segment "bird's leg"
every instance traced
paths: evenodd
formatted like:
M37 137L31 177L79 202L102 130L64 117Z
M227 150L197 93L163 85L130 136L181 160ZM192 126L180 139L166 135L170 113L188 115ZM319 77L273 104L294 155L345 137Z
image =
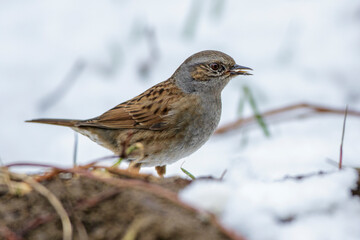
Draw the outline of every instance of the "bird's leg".
M155 168L159 176L159 177L163 178L166 172L166 165L162 165L164 166L156 166Z
M135 161L132 161L129 165L128 170L133 173L139 173L140 169L142 164Z

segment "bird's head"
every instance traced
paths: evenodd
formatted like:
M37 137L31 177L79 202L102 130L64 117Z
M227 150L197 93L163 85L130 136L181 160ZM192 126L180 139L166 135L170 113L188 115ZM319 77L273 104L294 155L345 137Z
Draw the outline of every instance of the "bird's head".
M233 58L224 53L217 51L207 50L195 54L186 59L175 72L173 76L178 86L186 92L192 92L207 93L205 92L221 93L222 89L226 86L230 79L238 75L252 75L247 71L253 69L236 64Z

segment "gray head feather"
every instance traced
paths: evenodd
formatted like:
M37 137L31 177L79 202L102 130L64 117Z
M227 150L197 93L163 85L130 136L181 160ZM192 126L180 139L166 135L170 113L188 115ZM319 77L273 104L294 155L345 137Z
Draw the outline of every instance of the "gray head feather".
M221 92L233 76L228 73L229 69L234 66L235 62L231 57L226 54L219 51L206 50L197 53L191 56L183 62L173 75L177 85L185 92L190 93L207 94L211 94L220 95ZM211 64L218 64L222 68L217 71L210 68Z

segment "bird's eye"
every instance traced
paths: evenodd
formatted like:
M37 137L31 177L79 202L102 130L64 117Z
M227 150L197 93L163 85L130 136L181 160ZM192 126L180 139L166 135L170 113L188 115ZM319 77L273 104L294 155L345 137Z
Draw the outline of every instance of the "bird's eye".
M219 69L220 67L221 66L217 63L211 63L210 66L211 69L215 71Z

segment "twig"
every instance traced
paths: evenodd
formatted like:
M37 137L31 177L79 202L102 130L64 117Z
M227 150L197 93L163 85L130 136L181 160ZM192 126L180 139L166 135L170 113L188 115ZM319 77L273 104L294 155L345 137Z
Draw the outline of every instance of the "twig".
M219 179L221 181L222 181L227 172L227 169L225 169L221 175Z
M101 157L93 160L89 163L80 167L85 168L89 168L97 164L98 163L99 163L106 160L112 160L116 158L118 159L122 157L119 155L111 155L109 156Z
M4 167L8 168L15 167L29 166L30 167L39 167L50 168L57 171L64 171L65 169L66 168L59 167L54 165L38 163L20 162L14 162L16 163L6 164ZM117 155L109 155L111 156L107 156L99 158L98 158L85 165L78 167L85 168L89 168L102 161L113 159L115 158L119 158L119 156Z
M332 159L328 158L326 160L327 163L337 168L339 168L339 162L336 161ZM357 168L355 166L351 166L342 164L342 169L344 168L348 168L355 169Z
M21 162L16 162L18 163L13 163L5 165L6 168L16 167L18 166L22 166L39 167L43 167L48 168L61 170L62 168L52 165L48 164L37 163Z
M35 180L39 182L46 180L48 180L52 178L61 172L61 170L57 169L53 169L49 172L46 172L42 175L40 175L34 176Z
M290 179L295 180L300 180L312 177L317 176L325 175L334 173L334 171L327 172L321 171L317 171L319 172L313 172L300 175L296 175L294 176L286 175L284 178L277 180L274 181L279 182L285 181Z
M22 240L23 238L18 236L18 235L6 226L0 226L0 237L4 237L4 239L9 240Z
M291 112L295 110L302 109L308 110L308 112L304 114L305 113L298 113L293 116L287 115L288 119L294 119L302 117L308 117L314 114L344 114L344 109L339 109L323 106L312 104L304 103L300 103L291 105L264 112L262 115L264 119L268 119L271 117L273 118L278 117L282 114ZM256 121L256 117L252 116L245 118L241 118L231 123L225 125L219 128L215 132L215 134L222 134L239 128L244 127L253 123ZM348 110L348 115L358 117L360 117L360 111Z
M57 213L59 216L62 223L63 229L63 240L71 240L72 238L72 226L68 215L58 198L50 191L45 187L33 179L33 178L23 174L11 173L11 177L22 180L32 186L35 190L46 198L54 208Z
M31 220L25 224L25 225L19 233L22 236L26 235L28 232L46 223L51 221L56 218L57 215L52 213L49 213L49 214L37 216L36 218L31 218Z
M115 196L121 192L121 190L117 188L112 188L114 189L107 190L96 195L78 202L76 206L75 207L76 210L85 210L89 208L91 208L106 200L111 198Z
M339 169L342 169L343 155L343 148L344 138L346 122L348 111L348 105L346 105L346 107L344 117L342 132L341 144L340 145L340 152L339 165Z
M76 132L74 132L74 143L73 158L73 166L76 167L77 165L77 160L78 144L78 133Z

